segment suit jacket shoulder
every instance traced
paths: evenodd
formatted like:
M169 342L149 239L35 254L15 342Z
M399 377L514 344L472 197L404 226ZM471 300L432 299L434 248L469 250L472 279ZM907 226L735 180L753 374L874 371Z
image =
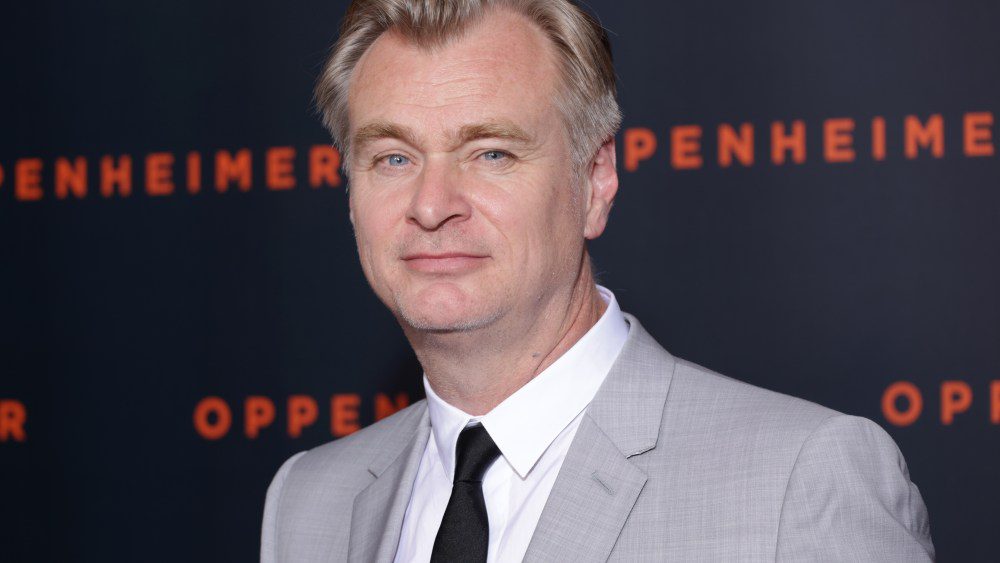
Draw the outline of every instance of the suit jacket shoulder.
M295 461L293 473L295 479L306 479L315 474L327 476L333 474L344 480L343 485L350 486L353 474L367 474L367 468L373 463L385 456L387 450L398 450L400 445L410 441L427 407L425 400L421 400L387 417L346 436L319 446L308 451Z
M830 420L847 416L842 413L806 400L766 389L722 375L686 360L677 359L677 367L674 373L661 424L661 436L673 444L709 444L732 464L739 463L751 467L773 471L779 467L790 471L803 445L815 431Z
M935 551L931 541L928 516L919 489L910 481L908 469L900 451L885 431L872 421L860 417L838 416L825 420L802 444L787 484L779 524L776 559L782 561L820 560L843 561L925 561L933 558ZM865 541L847 541L860 535Z
M261 539L261 561L346 560L354 498L412 445L421 427L425 425L426 402L422 400L357 432L293 456L284 463L275 476L267 492Z
M668 354L630 317L634 338L630 333L630 357L660 358L630 366L630 373L613 370L610 376L632 383L628 393L617 392L618 399L656 391L656 377L633 372L643 366L666 381L661 419L657 420L656 447L635 455L622 451L648 477L609 558L614 560L657 559L698 561L733 560L761 561L788 560L925 561L933 557L926 511L917 487L910 482L904 459L890 437L874 422L733 379ZM599 408L598 427L615 426L614 418L628 418L624 404L618 413L607 415L615 409ZM617 387L628 390L630 385L618 382Z

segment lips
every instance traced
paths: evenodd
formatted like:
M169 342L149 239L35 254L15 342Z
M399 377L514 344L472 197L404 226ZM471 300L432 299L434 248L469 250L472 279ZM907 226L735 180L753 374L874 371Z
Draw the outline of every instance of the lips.
M436 274L455 274L464 273L481 267L489 257L485 255L463 252L424 252L405 255L402 259L408 268L418 272Z

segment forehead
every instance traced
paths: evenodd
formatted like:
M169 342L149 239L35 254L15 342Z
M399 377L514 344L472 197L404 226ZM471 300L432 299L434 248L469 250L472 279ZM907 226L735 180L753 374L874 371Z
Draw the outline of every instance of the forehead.
M358 63L353 76L348 98L351 131L371 120L397 123L430 134L438 131L443 134L469 123L495 120L516 121L527 127L539 126L553 115L553 99L558 75L552 44L535 25L522 16L505 11L488 14L457 37L440 47L422 48L396 32L387 32L375 41Z

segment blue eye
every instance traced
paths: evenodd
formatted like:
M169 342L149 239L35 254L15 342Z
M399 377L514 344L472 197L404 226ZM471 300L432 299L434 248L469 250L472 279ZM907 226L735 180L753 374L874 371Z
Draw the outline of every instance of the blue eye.
M485 160L490 161L498 161L503 159L509 156L505 152L497 150L492 150L486 152L482 154Z
M391 166L402 166L407 164L410 162L408 158L402 155L398 154L393 154L386 157L387 163Z

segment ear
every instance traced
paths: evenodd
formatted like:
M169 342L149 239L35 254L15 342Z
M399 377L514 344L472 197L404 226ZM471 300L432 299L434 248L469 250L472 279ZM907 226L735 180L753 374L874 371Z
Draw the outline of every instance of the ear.
M586 181L588 186L589 199L586 203L587 209L584 233L585 238L589 240L599 237L603 232L606 226L611 208L618 189L618 177L616 167L615 141L613 136L601 146L592 160L587 171Z

